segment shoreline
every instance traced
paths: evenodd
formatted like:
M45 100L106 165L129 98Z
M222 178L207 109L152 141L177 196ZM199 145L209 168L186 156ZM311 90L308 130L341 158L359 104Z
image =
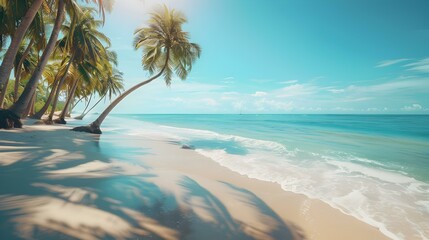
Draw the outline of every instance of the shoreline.
M10 168L23 162L34 161L40 176L29 183L34 188L42 188L50 190L29 199L57 198L42 204L46 207L35 211L41 215L49 214L49 220L63 221L68 227L56 226L54 229L43 222L34 222L29 219L35 217L34 212L24 214L18 218L7 213L25 209L28 203L21 199L15 203L26 202L23 206L9 206L14 202L10 195L25 196L32 194L15 193L13 188L2 188L0 206L0 214L16 229L37 229L42 232L47 229L68 236L80 236L72 234L81 234L87 238L105 236L121 237L128 236L147 236L151 234L166 239L176 239L183 235L188 239L211 236L236 237L243 240L251 236L260 239L389 239L376 228L342 212L321 201L308 198L303 195L285 191L277 184L249 178L228 169L192 150L180 148L183 146L157 136L130 136L107 134L100 137L68 131L69 127L59 126L26 125L23 130L13 131L1 131L0 135L6 135L1 140L2 146L0 154L8 157L8 161L2 161L0 168L3 174L6 168ZM99 211L123 224L122 229L110 226L110 231L106 224L102 225L95 219L82 225L90 229L97 227L98 234L88 230L82 232L81 225L75 225L83 219L71 219L49 212L47 207L60 200L87 209L86 212ZM156 205L138 202L155 202L169 198L174 204L166 202L164 208L170 210L174 213L172 218L182 223L186 222L189 226L175 225L154 213L139 214L136 210L143 207L148 212L154 211ZM76 180L109 181L121 185L121 189L115 191L105 187L90 189L84 185L72 185L73 192L64 195L65 184ZM38 159L28 154L36 149L43 153L44 158ZM44 145L32 143L31 138L43 137ZM140 191L141 184L150 186L150 195ZM116 196L124 192L122 189L133 189L124 193L134 195L128 198ZM7 174L2 176L2 182L9 180ZM104 205L95 201L102 198ZM1 202L11 202L7 207ZM116 177L127 183L117 182ZM58 181L66 183L61 185L59 190ZM116 148L121 153L113 153ZM138 181L139 185L129 183Z

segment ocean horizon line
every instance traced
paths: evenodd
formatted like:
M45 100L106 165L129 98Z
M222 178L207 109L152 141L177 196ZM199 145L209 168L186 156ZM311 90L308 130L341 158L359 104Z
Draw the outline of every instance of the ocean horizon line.
M324 115L347 116L354 116L352 115L361 116L429 116L429 112L428 114L414 113L416 114L410 113L112 113L112 115ZM94 113L92 114L98 114L98 112Z

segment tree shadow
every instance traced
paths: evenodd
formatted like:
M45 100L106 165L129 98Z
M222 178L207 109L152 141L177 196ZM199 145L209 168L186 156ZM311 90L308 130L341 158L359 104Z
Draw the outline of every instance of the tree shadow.
M272 239L305 239L292 237L290 226L286 224L260 199L252 193L227 183L222 183L233 191L243 204L251 206L259 213L273 220L269 223L276 227L267 226L264 232L244 231L248 224L235 218L223 200L219 198L208 189L189 177L181 175L178 182L172 182L184 191L184 195L178 196L171 190L160 187L154 179L161 177L148 166L132 157L148 154L147 149L121 146L117 147L114 143L116 139L113 135L102 140L94 135L71 132L65 128L57 128L51 131L41 131L33 130L24 134L19 131L10 132L0 131L0 239L165 239L264 239L260 236L268 236Z
M298 227L292 224L287 224L261 199L246 189L240 188L228 183L223 183L233 193L221 199L217 197L209 189L204 187L196 181L188 177L184 177L179 181L179 185L185 189L186 193L183 199L185 203L193 208L194 212L203 210L207 216L201 218L201 214L194 214L200 223L195 225L199 228L203 228L202 235L194 236L194 239L279 239L290 240L297 239L301 240L305 239L303 231ZM244 214L240 217L236 212L245 211L249 211L249 206L251 211L257 214L257 219L251 220L246 218L250 214ZM240 205L227 204L230 202L235 202L239 199ZM232 211L231 206L238 209ZM199 201L194 200L199 198Z
M243 188L241 188L230 183L224 182L220 182L222 183L234 191L237 196L243 204L247 205L259 210L263 215L268 216L274 220L275 224L272 224L273 228L270 233L270 236L272 236L276 239L302 239L302 240L306 239L304 232L300 227L292 223L285 223L278 214L274 211L261 199L253 193ZM292 232L289 228L293 228Z

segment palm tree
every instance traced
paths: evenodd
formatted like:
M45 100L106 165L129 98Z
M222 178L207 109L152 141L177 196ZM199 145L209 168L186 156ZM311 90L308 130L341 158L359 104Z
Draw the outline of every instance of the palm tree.
M18 74L19 77L19 67L17 64L20 58L23 62L24 61L33 45L34 41L39 44L36 44L39 48L44 45L45 41L45 33L43 17L40 11L36 15L30 25L24 37L30 41L27 48L27 54L22 55L22 46L28 44L22 39L19 47L15 54L15 58L9 71L5 79L2 87L0 87L0 106L2 106L6 92L4 91L7 87L9 80L9 76L12 68L15 68L15 80ZM6 2L8 3L3 5L6 7L0 7L0 17L2 22L0 25L0 38L2 42L9 37L13 37L17 28L16 24L17 25L22 18L25 13L26 9L30 7L29 1L14 0ZM15 81L15 86L19 84L20 79L16 79L19 81ZM12 48L8 48L9 53L15 50ZM2 63L6 70L7 64L6 63L2 62ZM8 53L6 51L6 56Z
M77 0L44 0L50 3L55 2L57 7L56 19L49 40L37 66L32 76L26 85L23 92L17 102L16 102L6 111L0 113L0 122L5 124L0 124L0 128L4 127L8 129L11 125L18 126L23 126L19 119L26 116L23 115L29 104L38 84L39 80L52 52L53 52L60 29L65 16L65 9L69 10L70 19L73 19L73 11L77 11L80 9L76 1ZM8 70L9 62L13 62L14 57L12 58L8 55L3 58L2 66L4 63L6 67L0 67L0 76L7 75L6 79L10 74L10 70ZM86 3L92 2L98 4L100 13L102 12L104 21L104 7L113 0L85 0ZM27 16L33 8L35 11L34 16L37 12L38 8L34 7L36 3L42 2L38 7L44 2L41 0L33 0L33 4L26 14L22 21L27 20ZM1 5L3 8L6 4L1 0ZM4 81L6 80L0 80L0 88ZM16 32L20 32L20 28L18 28ZM13 124L6 124L9 122L13 122ZM12 50L12 44L9 48ZM20 27L24 24L20 23ZM27 28L23 32L24 35ZM13 43L16 40L12 40Z
M20 45L20 44L24 37L26 32L42 5L47 9L55 1L58 5L57 19L61 20L65 13L64 3L71 7L73 6L77 6L76 0L33 0L30 6L28 6L23 17L19 19L12 19L15 21L19 22L19 25L14 33L9 47L3 59L0 69L0 91L4 88L4 84L9 77L13 66L13 62ZM104 9L110 10L114 0L85 0L86 3L92 2L97 4L103 16L104 21ZM18 7L24 7L22 2L25 2L27 6L30 1L19 1L12 0L8 1L1 1L0 7L6 8L14 4ZM53 46L55 44L56 38L49 42L52 46L50 48L48 42L47 53L43 55L47 59L53 51L49 51ZM59 29L61 24L55 24L51 36L55 36ZM42 56L41 72L46 64L43 64L44 60ZM41 74L37 73L34 75L38 76L37 80L40 78ZM27 91L26 95L31 95L32 91ZM31 88L34 89L36 84L32 84ZM1 39L4 36L0 36Z
M150 74L157 72L154 76L136 85L124 92L109 105L94 122L87 126L76 127L72 130L87 132L97 134L102 134L100 127L103 121L114 108L122 100L131 93L142 86L151 82L161 76L163 76L167 85L171 84L172 77L174 73L183 80L185 80L192 67L192 65L197 58L199 58L201 51L199 45L189 42L189 33L182 31L182 25L187 21L184 15L173 10L170 11L165 5L163 10L153 13L150 18L148 27L137 29L135 33L134 45L136 49L143 48L143 56L142 63L145 70L149 71Z
M50 93L49 94L44 104L40 110L38 112L31 116L31 118L36 119L41 119L41 118L45 113L48 109L51 104L56 92L57 87L60 81L62 75L60 74L64 72L63 69L63 62L60 62L62 63L56 62L52 63L45 67L44 73L43 74L48 86L47 88L51 87Z
M74 13L80 10L79 6L75 0L56 0L57 5L57 9L56 18L51 34L50 38L43 53L41 58L32 76L26 85L23 92L17 102L16 102L8 109L7 114L0 114L0 122L7 121L3 118L6 116L13 116L13 121L17 123L15 125L23 125L16 122L22 117L26 117L24 113L28 106L30 102L34 92L38 85L39 80L48 61L54 49L57 38L63 21L65 17L66 10L68 10L71 19L74 19ZM103 2L109 2L109 0L85 0L85 2L93 2L99 4L99 9L103 14L103 21L104 19L104 6L107 5ZM9 61L9 60L5 58L2 62ZM33 0L35 2L41 0Z
M93 11L92 9L85 9L82 14L77 17L76 23L73 30L66 26L64 32L65 36L59 43L60 48L66 49L70 54L71 62L76 65L76 69L82 74L89 74L94 75L98 72L101 73L103 65L100 64L107 55L106 48L103 43L110 45L110 39L96 29L102 25L102 22L94 19L91 15ZM73 83L72 88L62 112L57 123L66 123L64 119L72 101L79 83L79 78L76 78ZM86 78L83 78L83 80L87 79L91 81L90 77Z
M29 55L34 43L34 39L31 39L21 56L16 55L18 56L15 60L14 72L15 77L14 92L14 101L15 103L18 99L18 90L23 68L27 71L25 71L27 74L30 69L26 68L26 67L30 62L28 58Z
M59 0L58 2L56 18L52 32L49 40L47 45L37 66L32 76L29 81L28 81L24 90L17 102L16 102L8 109L16 115L20 117L27 117L22 115L27 108L34 93L38 84L39 80L48 61L54 49L56 41L60 31L61 26L65 16L65 0Z
M113 95L116 95L122 91L124 87L122 82L123 80L122 75L124 75L120 72L116 70L114 70L111 76L108 77L106 81L101 81L99 85L100 89L97 90L100 97L98 101L87 111L86 111L89 105L89 103L81 115L74 118L81 120L98 105L101 101L107 97L110 101L112 99Z
M91 81L90 85L86 85L77 92L81 99L86 98L86 104L85 108L80 116L74 118L77 119L82 119L94 108L104 99L108 96L109 100L111 100L113 96L119 94L123 89L123 82L122 73L117 70L116 68L118 64L116 52L106 49L106 56L102 57L101 61L98 62L98 64L102 70L99 74L94 75L96 81ZM95 95L99 95L99 100L87 111Z
M53 96L53 101L51 111L48 117L47 123L51 124L52 123L53 115L56 109L59 98L59 96L63 86L63 84L65 80L69 75L69 71L71 66L73 62L73 57L70 57L70 58L62 71L62 73L61 77L55 87L53 85L52 90L53 91L55 91L55 94ZM68 58L67 58L63 61L62 65L64 65L64 64Z
M13 35L11 39L10 45L3 59L2 63L0 67L0 91L5 91L5 85L8 80L13 67L13 62L19 49L21 42L23 39L27 30L32 22L41 6L42 6L43 0L34 0L29 7L24 16L20 19L20 23ZM9 4L4 4L8 7L12 8L14 3L16 4L16 1L8 1ZM18 19L14 19L11 21L18 21Z

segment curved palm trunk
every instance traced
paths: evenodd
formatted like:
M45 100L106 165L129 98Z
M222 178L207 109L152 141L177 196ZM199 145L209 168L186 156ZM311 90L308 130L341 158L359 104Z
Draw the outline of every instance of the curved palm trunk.
M70 92L66 102L64 106L63 110L62 110L58 120L56 120L56 123L65 124L66 124L65 117L67 113L73 98L74 98L75 93L77 88L78 83L78 79L76 79Z
M7 89L8 84L9 82L9 78L7 79L6 80L4 84L5 84L5 89L0 92L0 108L3 108L4 101Z
M29 115L34 113L34 107L36 95L36 91L35 91L27 108L23 114L22 118L25 118Z
M76 106L77 106L79 102L81 102L84 97L79 98L75 103L73 103L70 109L71 112Z
M124 92L119 96L103 111L97 119L88 126L84 126L76 127L72 129L73 131L86 132L96 134L100 134L103 132L99 129L102 123L107 116L115 107L122 100L131 93L137 89L151 82L162 75L166 68L169 62L170 54L170 50L171 49L167 48L166 57L166 59L163 67L160 72L156 75L152 77L147 80L140 83L127 90Z
M32 47L34 43L34 39L31 39L31 40L23 54L23 55L20 60L15 71L15 75L14 94L14 103L18 100L18 96L19 86L21 75L22 67L23 63L28 56Z
M36 119L41 119L41 118L45 113L48 109L51 103L56 92L57 87L59 82L60 82L60 79L56 79L53 84L51 91L43 107L36 113L32 116L31 117L31 118Z
M103 95L87 112L85 112L86 108L80 116L74 118L80 120L81 120L90 112L104 99L106 95Z
M49 40L47 45L37 66L32 76L28 82L23 92L17 102L13 104L11 108L9 108L15 115L21 116L30 102L32 95L36 88L43 71L49 59L49 58L53 51L61 28L62 23L64 19L65 11L65 5L64 0L59 0L57 14L54 26Z
M47 121L48 123L52 123L53 116L56 108L61 90L62 87L66 78L68 71L74 59L74 56L72 56L69 61L63 74L59 82L55 91L55 96L53 100L52 108Z
M82 127L78 127L71 129L74 131L82 131L96 134L100 134L102 133L100 129L101 124L108 115L116 106L118 104L127 96L134 91L142 86L143 86L149 83L157 78L161 75L163 71L162 71L155 76L149 79L134 86L128 90L123 93L112 102L100 115L97 119L88 126ZM88 129L83 129L83 128L87 128Z
M5 53L3 61L0 67L0 91L5 91L7 85L4 85L9 78L17 52L18 52L20 44L24 37L27 30L31 24L42 4L44 0L34 0L30 7L22 19L20 24L16 30L13 36L9 47L6 53Z
M167 53L167 57L166 62L164 66L160 72L156 75L152 77L147 80L140 83L136 85L124 92L113 101L100 115L97 119L88 126L84 126L76 127L72 129L73 131L86 132L96 134L100 134L102 133L100 129L101 124L108 115L116 106L118 104L127 96L134 91L139 88L151 82L157 78L161 76L165 69L169 60L168 50Z
M94 94L91 94L90 97L90 99L89 99L87 104L84 110L83 109L83 113L85 113L89 106L92 100L92 98Z
M90 104L92 100L92 98L94 94L92 94L91 93L90 98L85 107L83 111L80 116L73 118L75 119L79 119L79 120L83 119L83 117Z

